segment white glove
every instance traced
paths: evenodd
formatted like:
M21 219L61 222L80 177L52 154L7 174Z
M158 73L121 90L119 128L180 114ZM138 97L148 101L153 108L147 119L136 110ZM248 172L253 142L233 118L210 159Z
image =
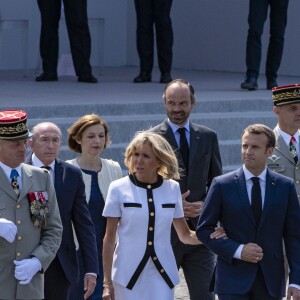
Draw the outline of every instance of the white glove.
M12 222L6 219L2 218L0 218L0 236L7 240L10 244L11 243L14 241L17 231L17 228L15 224Z
M20 281L19 283L24 285L29 283L34 275L39 271L40 271L42 267L40 261L35 257L30 258L32 259L24 259L20 261L18 261L14 260L14 264L16 265L15 270L15 278Z

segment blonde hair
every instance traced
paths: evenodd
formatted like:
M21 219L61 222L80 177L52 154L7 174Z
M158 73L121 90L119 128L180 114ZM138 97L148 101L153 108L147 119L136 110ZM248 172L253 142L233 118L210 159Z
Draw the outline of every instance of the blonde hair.
M148 144L152 149L153 153L156 158L160 163L160 167L157 171L158 174L167 179L179 179L178 162L175 154L172 148L166 139L157 133L146 131L137 132L132 140L127 147L125 153L125 157L124 162L128 169L130 173L134 173L135 169L132 161L132 157L137 149L144 144Z
M81 117L67 129L68 135L68 145L70 149L78 153L82 152L81 146L77 141L82 139L83 132L89 127L96 125L101 125L104 127L105 135L105 142L104 149L105 149L107 145L111 143L109 132L109 129L107 123L97 115L95 114L88 114L90 115L85 115Z

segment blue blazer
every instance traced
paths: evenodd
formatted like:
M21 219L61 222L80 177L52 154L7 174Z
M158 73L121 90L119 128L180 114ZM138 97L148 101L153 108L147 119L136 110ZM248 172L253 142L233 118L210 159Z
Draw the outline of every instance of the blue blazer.
M72 226L73 224L79 244L83 260L85 272L99 273L98 258L94 226L91 219L85 196L85 188L82 176L81 170L70 164L56 158L55 165L55 181L54 185L63 227L63 232L61 244L57 254L57 256L61 264L68 281L72 283L74 280L78 280L79 272ZM31 156L26 159L26 163L32 164Z
M291 179L267 169L265 199L260 223L257 227L252 212L247 192L244 173L242 168L232 172L215 178L212 183L201 215L198 222L197 236L204 244L218 255L215 276L215 292L219 294L245 294L252 286L259 264L261 268L269 294L274 297L283 297L285 293L285 281L283 243L282 238L285 243L285 247L290 269L290 283L300 284L300 208L294 184ZM233 256L240 244L251 243L257 243L263 250L264 256L258 265L233 258ZM219 221L224 228L229 239L210 239L210 235Z

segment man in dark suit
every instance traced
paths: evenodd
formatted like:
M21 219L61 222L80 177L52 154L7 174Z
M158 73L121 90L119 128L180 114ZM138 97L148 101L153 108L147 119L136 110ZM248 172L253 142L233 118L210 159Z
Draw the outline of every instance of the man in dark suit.
M288 299L300 300L300 294L300 209L294 184L291 179L274 172L266 168L267 159L272 155L275 144L275 135L269 127L261 124L255 124L247 127L244 131L242 137L242 158L244 165L237 170L215 178L212 183L198 224L197 235L200 240L218 255L215 276L215 291L218 295L220 300L278 300L285 296L285 282L283 240L290 268L288 294ZM211 239L210 235L219 221L222 225L229 239Z
M67 29L69 37L71 50L75 71L78 78L78 82L95 83L99 82L92 74L90 62L91 46L91 38L88 25L87 8L87 0L37 0L41 16L40 54L42 59L42 63L43 73L35 78L37 82L50 81L58 81L57 72L59 45L59 36L58 32L59 28L59 22L61 14L61 7L63 1Z
M57 158L60 148L62 135L60 130L55 124L48 122L36 124L32 132L34 136L28 141L33 153L27 158L26 162L39 167L45 167L49 168L50 175L54 183L58 204L63 226L63 233L61 245L54 260L45 274L45 300L67 299L71 285L74 281L78 280L79 274L73 231L73 226L76 234L81 251L86 274L84 279L85 299L87 299L93 292L96 285L96 280L99 268L98 265L96 240L94 226L91 220L86 201L84 184L80 169L58 159Z
M278 86L277 81L277 73L280 66L284 45L284 36L287 23L287 13L289 0L249 0L249 7L248 22L249 26L247 39L246 54L246 64L247 68L245 81L241 85L242 89L254 90L258 88L257 81L261 60L262 45L261 44L261 38L263 31L264 24L266 20L269 7L270 9L270 40L268 49L265 73L267 81L266 85L267 89L271 89L274 87Z
M160 134L166 138L176 153L182 173L181 177L179 181L184 200L183 204L185 216L191 229L195 230L200 212L212 179L222 173L222 169L217 136L215 132L208 128L188 121L190 114L195 104L194 88L186 81L181 79L176 79L166 86L163 96L165 108L167 113L168 119L151 130ZM182 267L188 287L191 300L198 300L200 296L202 300L208 300L213 299L213 295L209 290L210 282L212 277L215 264L215 256L206 246L202 245L196 246L186 245L180 242L174 230L172 230L172 243L175 256L178 267ZM183 136L181 136L183 130Z

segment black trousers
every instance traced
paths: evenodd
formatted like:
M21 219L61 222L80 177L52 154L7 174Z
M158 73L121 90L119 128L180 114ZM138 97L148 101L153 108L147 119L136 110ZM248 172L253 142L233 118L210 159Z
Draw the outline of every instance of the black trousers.
M45 279L44 292L45 296L44 300L66 300L69 298L69 294L71 286L70 282L68 280L62 268L61 264L59 260L56 256L48 268L45 273Z
M59 22L61 15L61 7L63 1L67 29L70 42L70 46L75 70L77 76L91 74L90 58L91 50L91 38L88 25L87 10L87 0L37 0L41 16L40 54L42 59L43 72L57 73L59 45L59 36L58 32L59 26Z
M135 0L135 5L137 20L136 40L137 44L137 49L140 60L140 70L151 73L153 67L154 55L154 25L155 27L158 61L159 68L162 73L171 71L173 51L172 53L173 39L173 33L172 24L170 16L170 13L173 0Z
M287 20L287 13L289 0L250 0L248 20L249 27L248 31L246 55L247 77L258 77L261 60L261 53L262 49L261 38L263 31L264 24L266 20L269 7L270 9L270 37L267 55L266 68L266 77L270 79L276 79L278 70L280 66L284 45L284 37Z

